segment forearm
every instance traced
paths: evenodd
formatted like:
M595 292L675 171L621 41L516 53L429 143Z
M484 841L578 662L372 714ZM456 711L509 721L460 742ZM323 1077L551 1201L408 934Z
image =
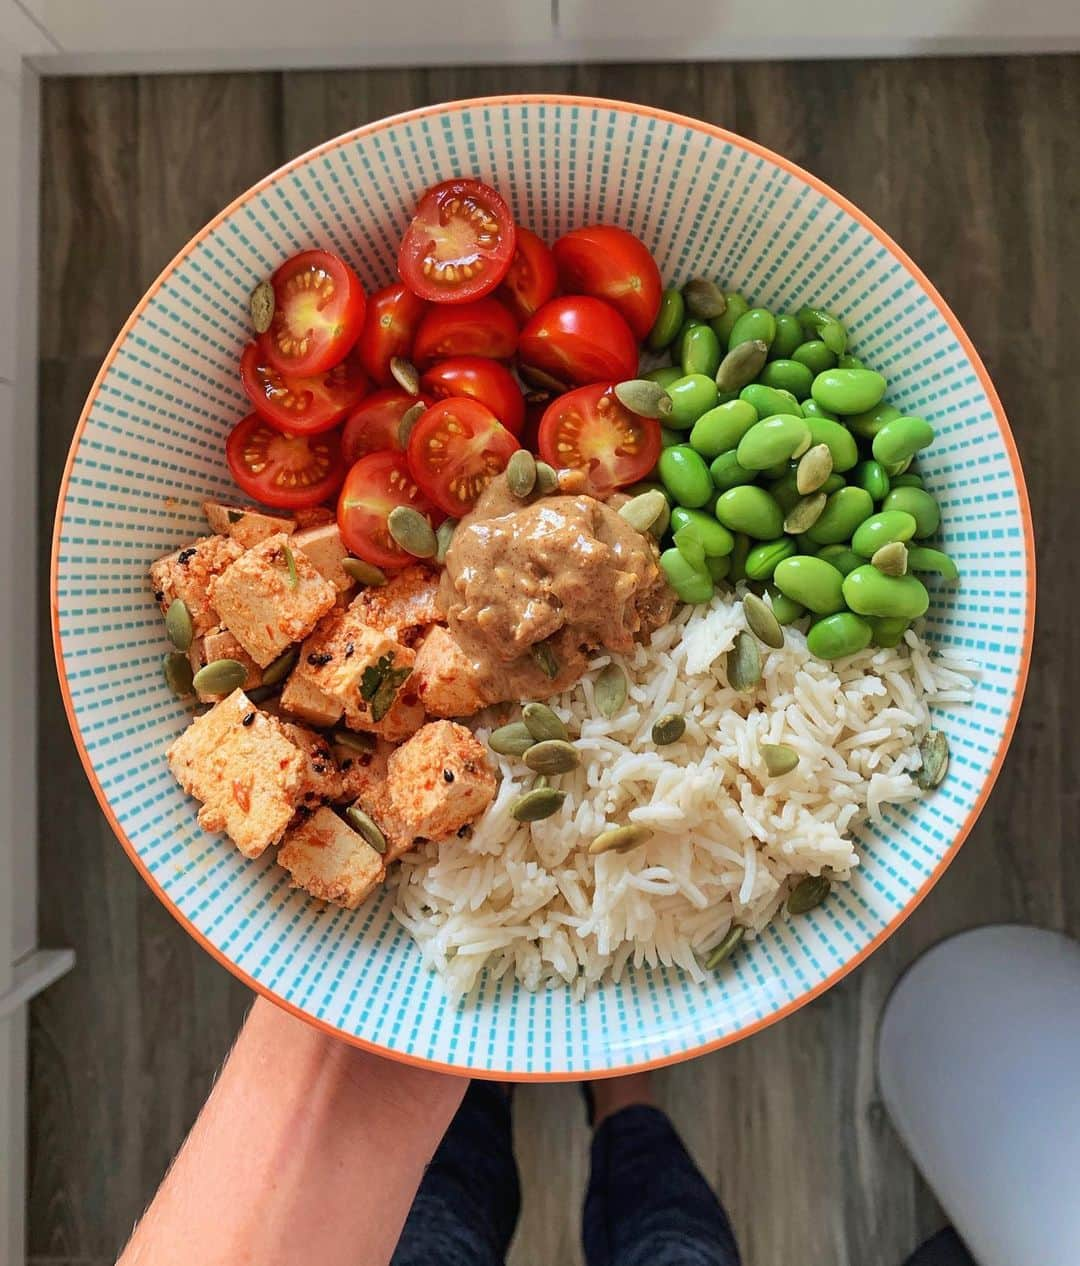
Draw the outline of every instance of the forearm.
M465 1081L383 1060L319 1033L261 999L256 1004L203 1111L118 1266L245 1266L246 1262L264 1266L380 1266L389 1260L422 1174L464 1094Z

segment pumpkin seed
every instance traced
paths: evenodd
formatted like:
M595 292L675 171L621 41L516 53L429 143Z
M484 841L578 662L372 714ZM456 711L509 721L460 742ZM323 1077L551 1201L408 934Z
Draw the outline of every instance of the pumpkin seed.
M395 357L390 358L389 367L391 375L402 389L410 395L415 396L419 395L420 387L420 375L415 365L404 357Z
M436 532L436 546L435 561L441 564L445 563L447 553L459 520L449 518L442 522Z
M670 713L662 716L652 725L651 737L654 744L661 746L669 745L679 740L686 731L686 719L680 714Z
M537 787L517 798L510 806L510 814L516 820L522 822L533 822L545 819L557 812L564 802L566 793L549 787Z
M527 449L519 449L511 455L506 468L506 478L510 492L519 499L526 499L531 493L536 483L537 473L537 466L535 458Z
M792 748L785 744L762 744L759 749L768 772L771 777L783 776L796 768L800 759L798 753Z
M730 956L743 940L745 936L745 928L741 925L733 924L724 936L710 952L705 960L704 966L706 970L712 971Z
M564 723L550 707L540 702L528 702L522 709L523 722L533 739L539 742L550 740L568 741L568 733Z
M406 450L413 429L427 407L421 400L407 409L402 416L398 426L398 442L401 449Z
M189 609L183 599L177 598L171 602L165 617L165 627L167 636L177 651L186 653L190 649L193 638L193 624Z
M660 517L667 506L667 500L663 492L657 489L652 489L634 497L620 508L619 515L637 531L643 533L649 532Z
M296 647L289 647L262 671L261 685L272 686L284 680L297 662L299 652Z
M191 695L193 691L193 677L191 664L187 656L176 652L163 655L162 667L165 680L167 685L172 692L179 697L183 697Z
M790 535L798 535L809 530L823 513L828 498L824 492L819 491L803 497L794 505L785 518L783 526L784 532Z
M522 758L526 766L535 772L551 775L566 773L576 768L580 763L580 754L572 744L562 740L553 739L537 742L526 751Z
M589 855L594 856L613 850L626 850L647 842L653 835L652 829L642 824L631 824L605 830L595 837L589 846Z
M558 661L549 645L545 642L539 642L530 647L530 654L534 661L549 679L553 680L558 676L559 670Z
M387 577L378 567L359 559L352 557L347 557L342 560L342 568L351 578L362 584L370 586L380 586L387 583Z
M901 541L892 541L881 546L875 551L870 560L872 566L884 574L890 576L905 576L908 569L908 553L906 545Z
M664 504L661 509L660 515L648 529L648 534L658 541L662 538L669 528L671 519L671 511L665 497Z
M833 459L831 450L826 443L815 444L805 452L799 462L796 472L796 490L804 496L817 491L826 481L833 472Z
M753 381L764 366L768 355L768 344L760 339L753 339L738 344L724 356L716 373L716 384L720 391L731 392L739 391Z
M831 888L830 880L824 875L812 876L807 875L789 891L786 905L788 912L793 915L799 915L808 912L822 903L827 896Z
M288 544L283 544L282 549L288 576L287 584L290 589L296 589L299 584L299 579L295 557L291 548Z
M253 326L257 333L262 334L269 330L273 320L276 305L275 292L270 282L262 281L251 292L249 299L249 308Z
M712 280L700 277L690 280L683 288L682 293L687 312L692 316L706 320L710 320L722 316L726 310L727 303L723 290Z
M943 732L932 729L926 733L918 746L923 763L914 776L917 785L924 790L932 790L941 784L947 772L950 761L950 751L947 737Z
M198 694L229 695L236 689L242 686L247 677L247 668L237 660L226 658L210 662L193 675L193 686Z
M624 708L627 697L627 677L621 666L613 662L605 666L597 676L594 686L594 696L596 705L602 716L608 719L615 717Z
M428 520L419 512L411 507L398 505L390 512L387 519L387 528L393 540L405 551L415 557L422 558L431 558L436 554L437 546L435 534Z
M564 394L569 390L569 386L543 370L529 365L522 364L517 368L522 379L531 386L541 390L549 391L556 395Z
M557 487L558 479L556 470L546 462L537 461L536 466L537 473L536 478L535 491L541 496L551 492Z
M387 846L385 836L373 819L363 810L356 805L351 805L345 811L345 817L354 830L379 854L385 854Z
M516 721L497 728L489 735L488 744L492 750L501 755L515 757L521 757L536 741L522 721Z
M761 658L757 642L747 633L740 631L735 637L733 645L727 656L726 665L729 685L738 692L747 692L754 690L762 681Z
M672 401L670 396L661 384L647 379L631 379L615 384L614 391L616 398L630 411L640 416L653 419L659 419L669 416L672 410Z
M743 599L743 613L749 628L765 645L775 649L783 648L785 638L783 629L770 607L758 595L748 592Z
M343 727L338 727L331 731L330 735L331 743L362 754L372 753L376 745L374 735L364 732L353 731Z
M550 779L545 775L540 775L535 780L533 786L534 789L541 789L550 786Z

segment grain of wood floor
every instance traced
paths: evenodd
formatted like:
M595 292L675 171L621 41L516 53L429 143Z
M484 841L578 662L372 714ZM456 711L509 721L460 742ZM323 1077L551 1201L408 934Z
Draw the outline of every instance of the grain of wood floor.
M929 899L870 961L820 1000L748 1042L658 1075L661 1097L731 1210L747 1262L759 1266L892 1266L942 1219L892 1133L875 1096L871 1047L880 1004L900 970L915 954L951 931L994 920L1021 920L1080 933L1080 851L1076 838L1080 774L1074 722L1080 679L1076 592L1080 591L1080 424L1080 234L1079 58L515 68L49 80L44 84L41 315L41 574L45 576L53 504L64 455L91 378L121 322L163 264L222 205L284 159L364 121L428 102L507 91L567 90L647 102L717 122L783 152L851 197L903 244L944 292L985 357L1016 430L1032 494L1043 574L1038 647L1026 706L1002 779L968 844ZM79 966L33 1005L30 1251L34 1266L103 1266L112 1261L199 1108L249 1001L243 989L188 940L136 877L99 814L69 740L43 631L41 658L41 932L43 943L74 946ZM519 1265L575 1264L586 1138L575 1088L526 1088L516 1100L526 1208L511 1260Z

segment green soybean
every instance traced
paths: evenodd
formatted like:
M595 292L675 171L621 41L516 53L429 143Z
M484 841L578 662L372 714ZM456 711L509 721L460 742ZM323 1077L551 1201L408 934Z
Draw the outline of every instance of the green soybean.
M953 559L944 552L925 546L911 546L908 551L908 570L934 573L949 581L955 581L960 577L959 568Z
M905 511L916 520L915 539L923 539L933 535L940 525L940 510L934 498L922 488L902 486L893 488L883 503L883 509Z
M709 556L705 557L705 565L714 583L727 579L731 570L731 556Z
M865 558L870 558L883 545L895 542L907 542L914 536L917 526L916 521L912 515L906 512L894 509L881 511L865 519L855 530L852 536L851 549Z
M757 540L770 541L782 535L783 513L778 503L765 489L755 485L747 485L733 488L723 493L717 502L715 513L719 522L733 532L741 532Z
M847 657L864 649L871 642L872 630L868 621L850 612L840 612L825 617L814 624L807 635L807 645L812 654L822 659L832 660Z
M728 556L732 551L735 543L733 535L713 517L699 510L678 506L671 510L671 527L676 533L685 530L695 534L703 547L706 557Z
M838 358L838 367L846 369L860 369L865 368L863 361L858 357L850 353L846 353Z
M678 505L693 508L701 507L709 501L714 489L709 470L701 456L687 444L681 444L662 450L657 466L657 474Z
M930 424L920 417L904 415L886 422L873 439L872 448L874 458L886 466L902 462L912 457L917 452L931 444L934 438L934 431Z
M735 323L743 314L749 310L749 304L741 292L733 290L724 290L726 305L724 313L710 322L723 347L727 346Z
M843 581L843 598L849 608L858 614L880 617L895 617L910 620L923 615L929 606L929 595L924 585L913 575L887 576L868 563L851 572Z
M814 339L800 344L792 354L792 359L800 363L814 376L837 366L837 356L819 339Z
M885 464L884 468L891 478L895 477L899 477L906 473L913 461L913 456L893 463Z
M784 625L789 625L805 615L805 609L802 605L779 591L774 585L769 585L766 591L770 599L773 612L779 624Z
M858 567L865 565L866 559L843 544L833 544L821 548L817 553L817 557L828 562L845 576Z
M644 379L657 383L666 390L683 376L680 368L675 366L665 366L647 372L641 375Z
M811 434L807 422L794 414L772 416L756 423L744 434L737 447L737 458L740 464L747 469L762 470L800 455L810 446Z
M845 486L846 482L843 476L833 473L824 483L821 490L827 494L831 494Z
M681 600L687 603L696 604L709 601L713 593L713 580L707 569L694 567L677 548L669 548L660 555L660 565L673 589Z
M763 342L770 347L776 335L776 318L767 308L750 308L735 321L728 339L728 350L732 349L740 343L756 340Z
M837 421L837 415L823 408L811 397L801 402L801 408L804 418L818 417L827 419L833 421Z
M810 539L819 546L849 541L858 526L873 513L873 501L864 489L848 486L829 495L824 511L808 532Z
M760 472L762 477L768 480L778 480L787 476L792 470L792 464L790 460L786 459L777 462L765 468Z
M759 383L751 383L739 392L739 398L753 405L760 419L779 414L801 415L799 403L791 393L785 390L773 388Z
M775 319L776 323L776 332L770 349L769 360L791 358L794 352L804 340L803 330L797 318L791 314L778 314Z
M748 470L739 464L735 448L717 456L710 465L709 470L714 485L719 491L724 492L735 487L754 483L758 472Z
M842 589L844 578L840 572L829 563L817 557L796 555L783 560L777 565L773 574L773 583L783 594L816 614L827 615L843 610L845 604Z
M763 542L750 549L746 560L745 569L747 578L756 581L768 580L772 577L777 565L785 559L793 556L797 551L796 543L791 536L784 536L775 540Z
M647 338L647 345L654 351L660 351L668 347L673 342L680 330L686 314L684 298L678 289L667 289L663 293L657 318Z
M758 376L758 382L776 389L789 391L800 401L809 396L814 376L807 367L792 359L778 359L768 363Z
M887 473L880 463L874 460L865 460L857 464L851 475L851 483L866 490L875 502L882 502L889 492L891 487L891 481Z
M735 535L735 546L730 556L731 564L729 579L733 584L746 579L745 565L751 546L749 535L738 531Z
M817 335L835 355L840 356L845 352L847 341L847 332L841 322L827 310L812 306L803 306L796 314L804 329Z
M887 384L883 376L874 371L862 369L843 369L836 368L819 374L813 379L812 396L822 407L841 415L856 415L872 409L883 399Z
M783 476L767 485L768 490L780 506L786 516L802 498L803 494L799 491L797 483L797 469L788 468Z
M712 376L696 373L682 376L666 386L672 402L672 409L665 421L670 428L680 430L689 430L702 415L717 405L718 391Z
M904 633L910 625L910 620L899 617L868 617L874 643L878 646L884 648L893 648L900 644Z
M916 473L908 471L891 477L891 485L895 487L909 487L924 488L924 482L921 476Z
M859 457L857 445L851 434L841 423L820 417L810 417L804 419L810 433L812 445L825 444L829 449L833 463L833 470L837 473L843 473L855 467Z
M666 448L676 445L685 443L686 437L683 433L676 431L662 425L660 431L662 447Z
M690 527L674 532L672 539L673 543L683 557L696 569L705 571L705 549L696 533Z
M900 411L896 406L886 403L880 403L876 407L847 417L845 421L850 430L858 437L871 442L878 432L887 422L901 416Z
M689 436L689 444L703 456L711 459L736 448L743 436L758 420L756 409L744 400L736 399L710 409L695 422Z
M715 376L721 360L721 350L718 338L714 330L708 324L701 324L689 330L684 337L681 346L681 363L684 374L704 374L711 378Z

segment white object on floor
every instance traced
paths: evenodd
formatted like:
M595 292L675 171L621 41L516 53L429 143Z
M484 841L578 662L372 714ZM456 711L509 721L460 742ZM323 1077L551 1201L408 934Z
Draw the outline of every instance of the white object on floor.
M981 1266L1075 1266L1080 1259L1080 943L1058 933L1018 926L991 926L956 935L926 953L902 977L885 1006L878 1035L878 1084L894 1125L922 1173Z

